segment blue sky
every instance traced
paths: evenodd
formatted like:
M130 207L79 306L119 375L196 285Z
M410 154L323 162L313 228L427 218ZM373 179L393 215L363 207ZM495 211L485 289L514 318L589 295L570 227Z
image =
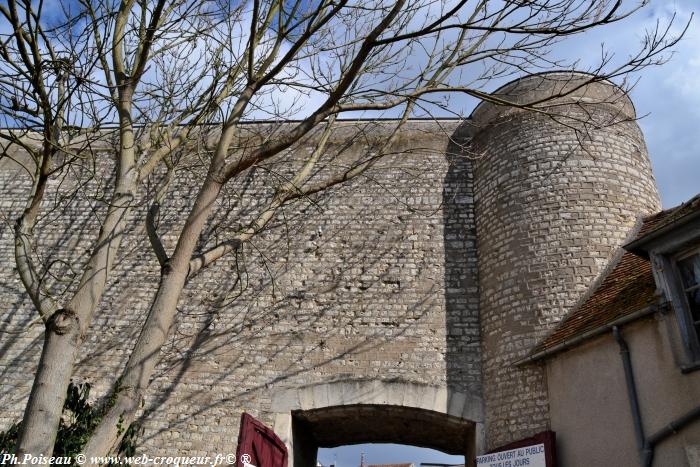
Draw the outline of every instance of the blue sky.
M698 177L700 173L700 2L696 0L651 0L650 4L625 21L593 30L586 35L575 37L563 43L554 51L557 55L570 60L580 60L581 69L586 69L586 65L596 63L600 58L601 44L615 54L616 60L622 60L637 49L645 31L654 27L658 20L662 24L666 23L675 15L673 32L678 33L695 14L684 37L676 47L668 62L661 66L646 68L632 77L639 80L632 90L631 94L647 144L662 202L664 208L669 208L689 199L700 192ZM624 5L633 5L633 0Z
M647 68L633 77L641 79L631 93L640 118L640 124L645 134L663 204L667 208L683 202L698 193L700 189L695 181L700 170L700 158L698 154L700 143L700 36L699 18L695 18L682 41L678 44L670 61L661 67ZM675 13L675 32L679 32L689 19L694 11L700 12L700 0L650 0L650 4L623 22L596 29L583 36L572 36L552 50L556 57L579 62L578 68L584 70L600 60L600 47L603 43L607 49L615 53L616 60L620 61L638 49L645 30L652 29L658 20L665 25ZM465 100L458 97L454 99L456 113L468 116L475 104L474 100ZM493 90L513 78L512 76L503 81L495 80L488 86ZM623 4L627 9L642 0L625 0ZM315 101L312 95L304 106L309 110ZM56 6L55 2L47 2L47 7ZM276 96L283 102L285 96ZM255 116L263 119L268 115ZM4 23L0 21L0 31Z
M664 208L669 208L689 199L700 192L697 176L700 171L700 0L650 0L649 4L621 22L593 29L584 35L572 36L553 47L550 57L569 64L576 63L577 70L588 71L600 64L602 48L613 56L611 64L619 64L638 51L647 31L653 30L657 24L662 28L672 21L671 36L680 34L690 20L690 25L683 38L665 57L669 60L663 65L648 67L628 76L629 83L636 83L632 89L631 94L647 144ZM475 99L458 95L450 98L450 110L462 116L469 115L477 103ZM485 90L494 91L517 76L510 75L504 78L491 80ZM630 9L642 0L624 0L623 9ZM453 114L438 110L425 116L455 116ZM420 59L416 58L416 65L420 66Z
M667 16L675 9L681 22L686 22L694 8L696 14L686 35L676 49L676 53L668 63L658 68L646 70L632 95L638 115L644 116L639 123L645 135L663 205L666 209L680 203L700 192L698 177L700 173L700 23L700 4L695 0L677 0L673 1L653 1L647 16L636 20L637 24L648 23L656 16Z
M562 51L571 57L580 58L584 61L592 60L598 53L598 44L602 42L616 52L617 56L623 56L636 47L645 30L653 27L657 20L668 21L675 12L676 32L690 20L692 13L696 15L692 20L689 28L668 62L660 67L647 68L638 74L639 81L632 91L631 96L640 119L639 123L644 133L664 208L673 207L700 192L700 186L697 181L700 170L700 14L700 3L696 0L652 0L650 5L625 22L599 29L580 40L573 41Z

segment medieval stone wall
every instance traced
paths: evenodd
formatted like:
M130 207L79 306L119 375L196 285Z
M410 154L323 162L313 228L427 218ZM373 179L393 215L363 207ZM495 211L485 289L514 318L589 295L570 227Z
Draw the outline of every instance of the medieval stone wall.
M240 413L245 410L272 426L271 393L286 388L333 381L384 380L446 387L481 398L481 381L475 239L470 161L448 153L448 142L456 124L416 122L403 129L390 157L368 175L334 191L286 210L267 233L224 261L201 273L188 284L179 305L178 321L166 346L148 398L139 444L149 454L183 453L204 455L235 450ZM144 205L139 199L109 287L86 340L75 379L92 382L95 399L107 394L124 364L157 287L159 268L144 234ZM2 430L21 416L41 347L41 324L27 327L36 317L13 270L11 220L19 216L28 187L26 175L15 166L5 165L0 172L0 189L6 222L0 235L2 291L0 299L10 308L3 314L2 391ZM85 256L105 207L98 202L102 177L83 177L67 174L63 184L50 195L82 190L81 202L59 202L49 207L38 230L42 257L70 260L74 254ZM205 234L210 239L223 238L229 229L235 229L270 189L246 179L228 188L217 208L216 220ZM200 172L194 167L184 170L164 204L159 228L167 248L172 248L183 215L192 200ZM380 141L388 135L392 122L361 129ZM314 147L308 144L288 153L299 160ZM372 142L357 144L355 150L367 150ZM111 164L101 163L104 178ZM338 131L353 132L351 123Z
M190 281L180 301L177 323L165 348L144 409L139 444L148 453L208 454L234 451L240 413L246 410L269 425L289 426L289 411L304 407L305 401L273 400L275 393L306 397L317 388L354 388L352 400L379 380L381 387L412 388L392 391L392 402L382 401L383 389L367 400L387 404L411 397L410 407L444 408L444 413L481 414L480 401L484 394L488 446L495 447L549 427L545 374L540 367L513 366L579 300L629 233L638 216L660 208L643 138L635 122L632 102L607 83L577 88L581 76L554 74L527 78L504 87L497 95L516 104L553 96L558 98L536 114L483 103L459 129L456 122L410 122L395 141L390 156L365 177L284 210L266 233ZM93 382L95 399L106 396L130 352L158 283L159 267L144 235L145 202L137 199L126 240L77 368L76 379ZM0 199L4 222L0 228L0 299L4 305L0 354L0 430L20 418L41 347L41 327L14 271L12 221L20 214L29 185L23 170L5 161L0 167ZM91 173L89 159L84 170L65 174L61 186L53 186L40 227L38 254L51 263L56 280L72 277L70 261L82 262L99 225L110 166L101 155ZM277 166L258 167L256 176L245 177L225 189L201 245L205 246L240 228L270 193L270 184L285 177L285 164L304 159L315 147L311 139L285 153ZM202 171L195 157L184 165L164 204L159 229L167 249L172 247ZM390 134L393 122L342 123L330 148L369 153ZM249 126L263 138L274 137L273 126ZM66 202L62 194L80 194L82 202ZM318 409L328 397L320 397L306 408ZM347 165L343 155L333 159L336 168ZM431 393L432 401L413 400Z
M549 429L547 389L543 368L536 366L517 367L513 366L572 308L607 264L616 249L624 243L640 215L658 211L660 204L642 134L634 121L634 110L627 97L616 88L605 83L574 90L581 77L569 75L532 76L508 86L500 92L508 98L526 102L572 89L571 93L543 107L543 113L522 112L483 104L475 112L469 131L473 138L469 151L478 156L474 166L484 377L485 410L488 445L494 447Z

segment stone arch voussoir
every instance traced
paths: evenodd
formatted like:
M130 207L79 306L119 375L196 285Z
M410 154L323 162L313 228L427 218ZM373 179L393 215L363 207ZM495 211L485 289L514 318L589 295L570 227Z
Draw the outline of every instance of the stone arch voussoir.
M358 413L379 412L384 410L396 417L402 417L407 421L414 413L417 419L428 418L438 423L452 424L456 426L469 427L471 440L464 454L469 465L469 458L483 450L483 403L481 397L453 390L443 386L429 385L398 381L374 380L343 380L296 387L280 388L272 393L271 409L274 414L274 430L286 444L290 452L290 459L294 459L293 467L302 467L306 465L315 465L315 447L303 455L299 451L294 455L295 444L300 445L300 437L314 434L299 434L299 418L329 415L332 412L338 414L349 413L355 407ZM425 442L426 446L439 448L439 443Z

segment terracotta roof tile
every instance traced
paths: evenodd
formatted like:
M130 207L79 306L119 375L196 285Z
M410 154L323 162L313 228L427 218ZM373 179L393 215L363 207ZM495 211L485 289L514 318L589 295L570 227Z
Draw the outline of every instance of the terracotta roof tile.
M700 193L686 202L674 207L659 212L645 218L643 225L636 237L635 241L655 231L656 231L688 214L700 209Z
M625 251L617 262L587 298L562 320L554 330L531 350L530 355L546 351L568 340L598 328L650 305L656 302L656 286L648 259L642 258L632 253ZM634 241L636 241L700 209L700 194L682 204L646 217Z
M547 350L569 339L600 327L652 304L656 301L656 287L649 261L626 251L616 264L594 291L575 311L562 320L552 333L542 341L531 351L531 355Z

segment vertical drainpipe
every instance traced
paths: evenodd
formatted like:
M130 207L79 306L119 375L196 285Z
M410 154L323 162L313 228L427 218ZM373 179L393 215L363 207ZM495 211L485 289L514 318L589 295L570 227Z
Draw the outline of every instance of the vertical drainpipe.
M623 365L628 396L630 407L632 414L636 441L640 459L640 465L643 467L650 467L653 457L653 447L648 443L645 438L638 397L628 345L622 336L618 326L613 326L612 331L613 335L620 348L620 353Z

